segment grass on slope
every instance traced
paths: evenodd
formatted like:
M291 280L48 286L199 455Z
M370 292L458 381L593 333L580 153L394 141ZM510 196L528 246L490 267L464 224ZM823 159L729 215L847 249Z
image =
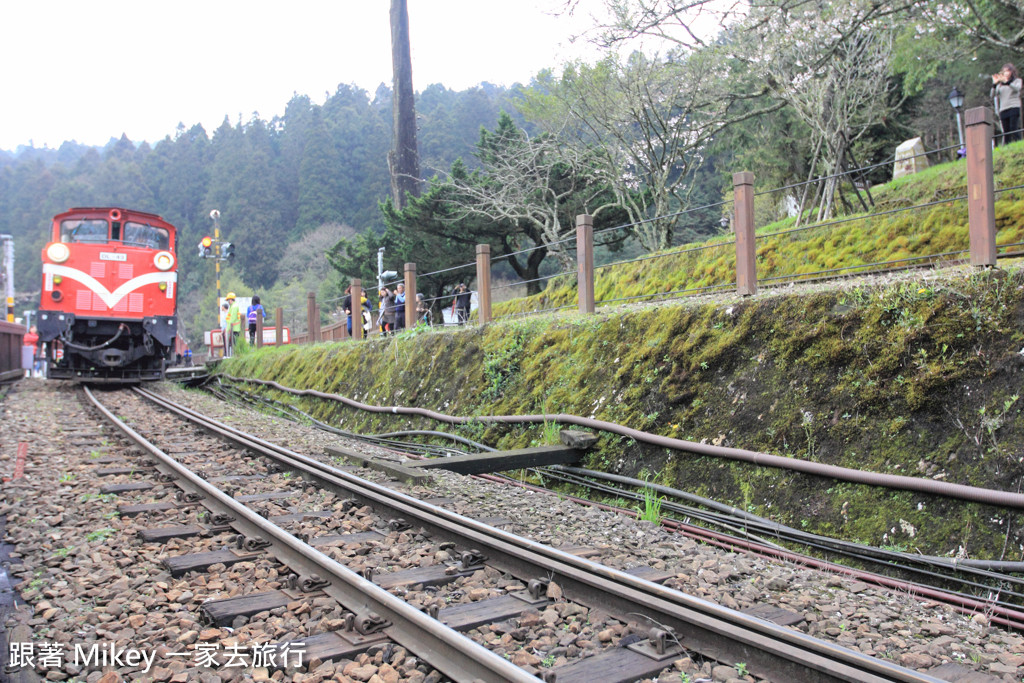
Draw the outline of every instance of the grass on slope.
M795 220L790 218L762 227L757 232L757 277L763 286L773 278L794 279L830 270L890 262L917 263L961 259L968 244L966 199L955 199L966 195L966 165L963 161L939 165L871 189L874 205L871 212L844 216L827 223L790 233ZM598 303L669 293L699 292L704 288L731 288L735 280L735 249L731 234L651 254L649 259L598 268L595 273L595 298ZM998 190L1024 185L1024 142L995 150L993 159L996 193L995 214L998 246L1024 242L1024 190ZM495 304L495 317L575 305L578 298L575 277L565 276L553 279L540 294ZM935 259L908 260L930 255ZM848 272L867 272L868 267Z

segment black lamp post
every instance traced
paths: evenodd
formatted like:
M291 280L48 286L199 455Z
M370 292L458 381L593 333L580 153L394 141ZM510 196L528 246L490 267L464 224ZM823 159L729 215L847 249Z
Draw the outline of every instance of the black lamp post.
M962 157L965 156L966 152L964 141L964 134L961 113L964 103L964 95L954 86L952 90L948 95L948 99L956 114L957 128L960 148L957 154Z

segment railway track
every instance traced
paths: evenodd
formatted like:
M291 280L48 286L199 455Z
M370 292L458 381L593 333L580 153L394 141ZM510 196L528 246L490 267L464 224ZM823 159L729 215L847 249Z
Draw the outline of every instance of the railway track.
M1019 609L1024 581L1011 573L1019 568L1019 562L960 561L877 548L805 532L684 492L617 475L557 465L526 470L547 482L554 481L598 492L606 498L633 501L642 505L648 488L665 497L661 509L675 514L675 519L663 519L663 524L693 538L727 547L742 547L767 556L780 557L854 575L863 580L947 603L965 614L984 612L990 615L991 622L1024 631L1024 617ZM353 435L337 430L290 405L245 392L234 385L218 385L211 392L223 400L254 405L257 410L273 409L290 419L311 420L318 429L342 434L385 447L391 446L418 453L422 457L444 457L467 454L463 449L435 445L393 441L388 438ZM819 551L819 555L835 555L853 559L881 573L875 573L792 552L777 543L785 541L792 547L804 546ZM537 491L544 489L497 474L481 474L480 478ZM409 436L441 436L447 439L461 439L449 433L420 431L405 433ZM466 445L479 450L494 450L480 444L463 440ZM567 497L586 505L596 504L591 498ZM698 526L680 519L695 520L705 526Z
M571 552L551 548L477 522L237 430L142 389L137 394L192 424L172 430L134 397L113 393L103 403L86 390L104 416L154 460L156 471L149 473L181 488L177 502L149 503L149 510L178 511L200 505L208 510L205 525L183 524L149 530L149 541L202 534L233 540L234 546L167 560L172 570L185 573L239 558L274 556L294 577L287 587L203 603L203 612L212 622L225 624L315 596L326 596L345 606L340 628L304 638L318 660L346 656L396 643L454 680L487 680L628 681L655 676L682 657L704 657L768 681L934 681L938 679L667 588L653 581L599 565ZM584 659L565 658L553 667L539 667L535 657L522 657L522 668L463 634L470 633L481 641L479 626L505 623L512 626L526 615L559 614L603 610L635 632ZM199 436L199 430L230 442L253 459L236 456L211 463L202 453L217 451ZM445 603L468 575L490 580L469 602ZM322 492L322 509L295 511L281 503L300 496L304 489ZM139 490L156 482L138 482L137 472L122 471L118 491ZM350 533L337 535L339 517ZM409 558L432 558L418 567ZM160 434L151 442L141 434Z

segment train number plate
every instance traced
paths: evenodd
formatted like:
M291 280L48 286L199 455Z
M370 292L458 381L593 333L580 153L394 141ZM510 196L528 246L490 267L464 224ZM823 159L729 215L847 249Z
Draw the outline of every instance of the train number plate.
M101 252L99 256L100 260L109 261L126 261L126 254L122 253L105 252Z

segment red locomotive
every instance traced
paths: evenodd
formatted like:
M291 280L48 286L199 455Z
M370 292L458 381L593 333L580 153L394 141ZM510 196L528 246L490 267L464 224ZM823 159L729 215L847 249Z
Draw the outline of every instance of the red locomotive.
M171 356L177 336L175 227L157 215L120 208L74 208L53 218L51 240L42 251L42 291L37 320L40 342L46 344L47 378L88 381L129 382L163 379L165 361Z

